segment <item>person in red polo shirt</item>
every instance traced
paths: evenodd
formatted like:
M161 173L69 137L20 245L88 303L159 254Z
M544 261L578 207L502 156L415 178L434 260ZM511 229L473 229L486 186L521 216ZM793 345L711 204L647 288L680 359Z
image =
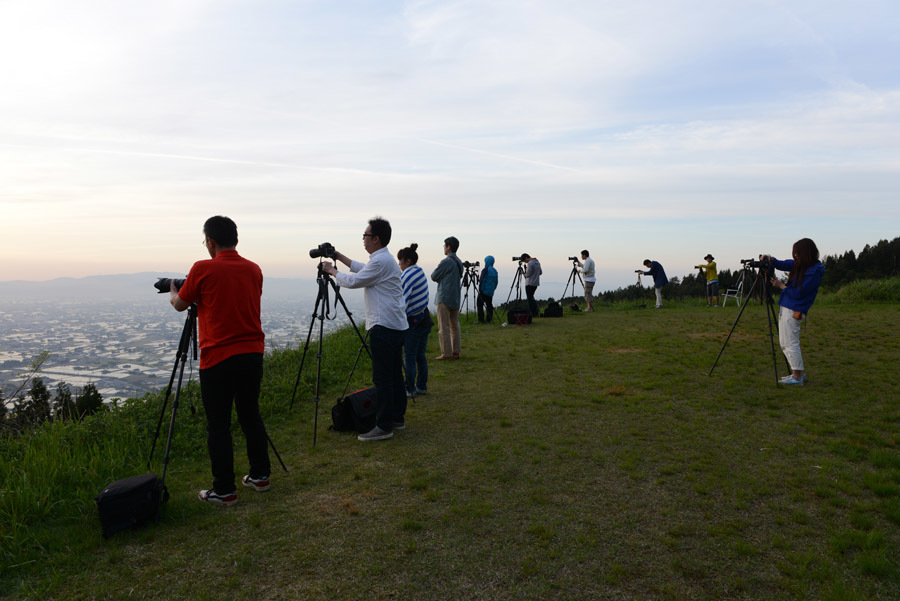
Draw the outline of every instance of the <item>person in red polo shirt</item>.
M228 506L237 502L231 431L232 401L236 409L239 422L247 440L247 452L250 466L249 473L241 480L245 486L261 492L269 489L270 462L267 445L268 437L260 414L258 401L263 370L264 336L260 319L260 305L263 277L258 265L240 256L235 249L238 241L236 224L229 217L216 216L208 219L203 226L204 243L211 258L194 263L181 289L170 288L171 303L177 311L183 311L196 302L199 326L200 374L201 395L207 422L207 441L213 477L213 488L199 491L198 497L205 502Z

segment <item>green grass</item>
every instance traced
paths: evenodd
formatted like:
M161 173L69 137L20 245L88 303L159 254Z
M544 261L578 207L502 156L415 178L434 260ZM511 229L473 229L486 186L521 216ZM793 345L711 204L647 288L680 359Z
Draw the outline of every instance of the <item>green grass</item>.
M900 302L900 276L875 280L861 280L849 283L843 286L831 296L836 302L849 303L872 302L882 302L895 303Z
M262 404L271 435L291 473L275 472L270 493L240 492L240 503L228 510L202 505L194 495L210 483L201 416L186 409L197 393L191 386L179 411L167 484L172 495L159 524L103 541L92 498L108 481L143 472L159 408L159 397L71 426L54 425L21 440L2 442L0 591L13 599L489 599L806 599L867 600L900 598L900 409L896 402L896 366L900 353L900 305L841 303L816 305L801 339L810 382L799 390L776 387L765 312L755 304L747 308L712 376L708 374L738 311L672 303L659 311L618 306L517 327L463 325L463 359L430 364L429 394L408 407L408 429L386 443L358 443L353 436L327 431L330 407L342 389L359 346L354 333L344 331L326 340L317 446L312 447L314 351L311 347L294 411L287 410L298 363L296 351L279 352L267 360ZM370 367L362 360L350 388L365 387ZM236 427L236 465L245 465L243 439ZM778 374L787 373L782 355L775 348ZM436 331L429 343L435 356Z

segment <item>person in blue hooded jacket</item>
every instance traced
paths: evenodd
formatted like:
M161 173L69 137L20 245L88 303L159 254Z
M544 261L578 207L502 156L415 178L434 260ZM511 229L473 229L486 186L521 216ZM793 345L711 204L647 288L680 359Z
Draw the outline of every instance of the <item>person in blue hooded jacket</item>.
M494 268L495 258L491 255L487 255L484 260L484 269L482 270L477 299L477 312L478 322L483 323L488 323L492 322L494 310L492 301L494 293L498 284L498 271Z
M819 259L819 252L814 242L807 237L796 242L792 248L792 259L779 260L770 255L763 255L763 259L770 259L775 268L789 273L786 284L775 278L771 278L772 285L780 289L779 340L782 350L793 372L781 379L781 384L801 386L806 381L806 377L799 343L800 329L816 297L825 270Z

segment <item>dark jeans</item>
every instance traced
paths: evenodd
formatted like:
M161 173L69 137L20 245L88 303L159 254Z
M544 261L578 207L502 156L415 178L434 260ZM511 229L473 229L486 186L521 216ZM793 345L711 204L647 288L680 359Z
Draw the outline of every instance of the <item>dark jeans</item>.
M539 317L539 309L534 297L537 286L526 285L525 289L530 312L533 317Z
M406 377L406 388L410 393L415 389L422 391L427 391L428 367L426 348L428 339L432 326L426 326L412 327L405 332L404 345L404 358Z
M404 422L407 401L403 382L402 363L402 349L405 331L390 329L376 324L369 332L369 345L372 356L373 383L376 389L376 425L384 431L392 431L394 422Z
M266 430L260 414L258 401L263 370L263 356L260 352L233 356L209 368L199 370L202 400L206 416L207 442L213 477L213 489L220 494L227 494L236 490L231 430L232 402L236 410L238 420L246 438L249 463L249 475L256 478L270 475L270 462L268 454Z
M492 296L488 296L480 292L479 291L476 302L478 321L481 322L491 322L493 317L494 308L492 302ZM484 310L486 306L486 317Z

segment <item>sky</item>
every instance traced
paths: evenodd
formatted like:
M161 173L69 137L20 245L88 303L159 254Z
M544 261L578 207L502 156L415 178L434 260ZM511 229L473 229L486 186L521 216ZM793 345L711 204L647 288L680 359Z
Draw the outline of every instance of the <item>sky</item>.
M267 277L315 277L310 249L327 240L353 259L366 260L361 235L369 218L379 215L393 223L392 253L415 241L426 272L438 264L446 236L459 237L461 260L496 256L501 288L508 286L522 251L538 257L548 280L563 282L572 268L568 257L588 248L597 263L598 291L630 285L645 258L659 260L670 276L686 275L711 252L722 270L763 252L786 257L794 241L810 236L825 256L900 236L900 4L894 0L837 1L667 0L230 1L0 0L0 282L152 271L182 273L203 257L202 224L209 215L226 214L238 223L241 254L259 263Z

